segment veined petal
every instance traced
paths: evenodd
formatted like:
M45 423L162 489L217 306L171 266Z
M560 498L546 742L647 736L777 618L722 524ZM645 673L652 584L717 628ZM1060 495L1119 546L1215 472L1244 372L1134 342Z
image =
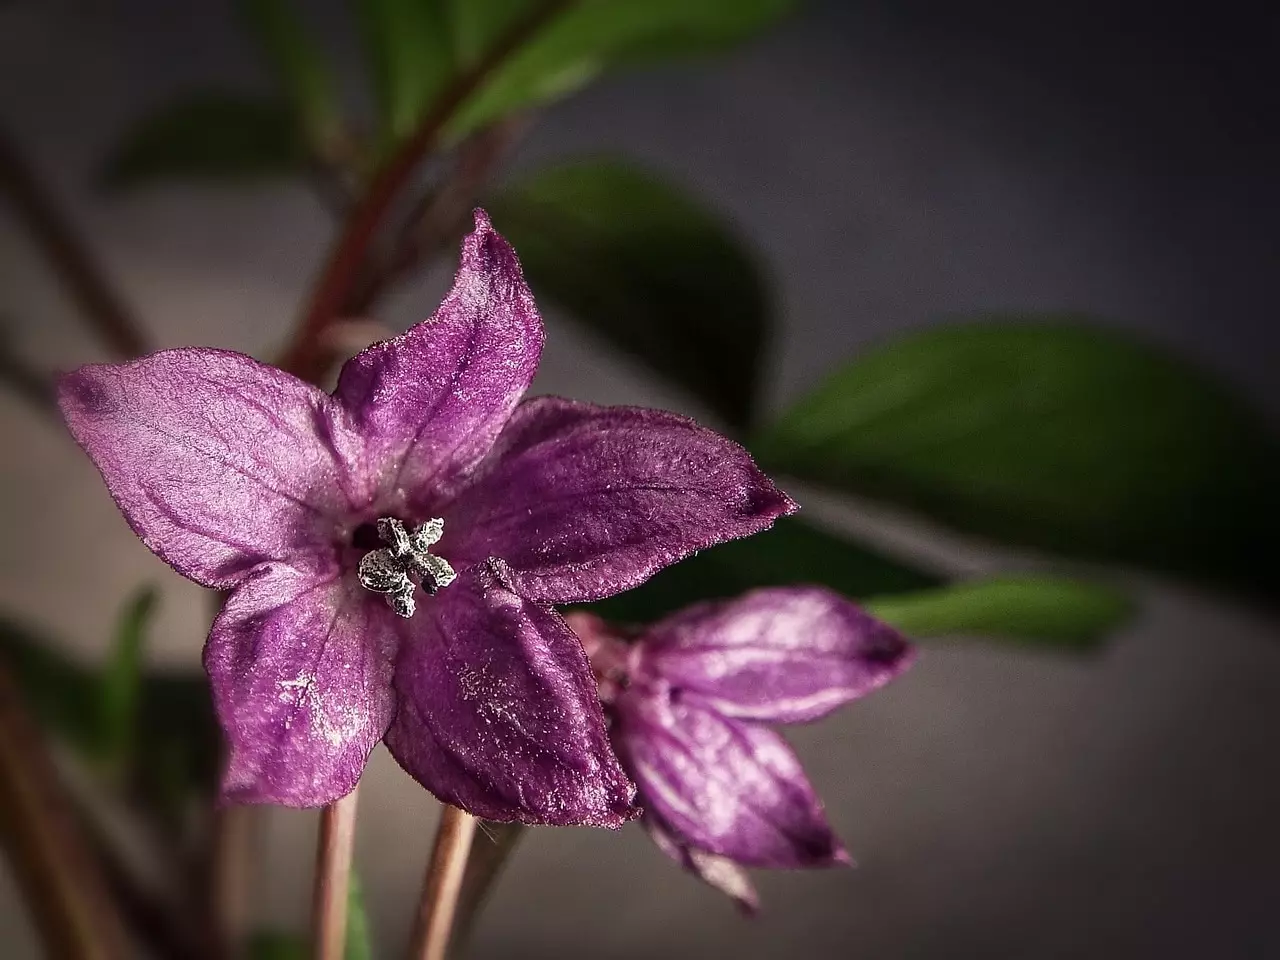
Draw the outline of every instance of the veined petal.
M736 600L694 605L649 628L631 659L636 675L658 677L723 714L740 718L786 723L813 720L885 684L912 663L914 652L904 637L837 594L814 586L757 589Z
M379 600L349 578L318 577L279 565L262 566L234 590L214 624L204 655L218 717L230 743L230 757L222 788L223 798L235 802L267 802L296 807L320 807L353 790L372 750L385 733L395 711L392 672L397 639L394 617Z
M615 704L614 739L626 767L637 783L641 803L687 845L750 866L789 868L833 865L850 861L825 820L822 805L788 745L772 731L721 716L694 701L665 696L662 691L634 687Z
M442 800L487 819L558 825L617 826L639 812L632 807L634 788L612 752L590 667L578 640L552 609L526 601L512 590L498 564L486 563L463 572L456 581L425 603L405 626L406 634L394 675L399 709L385 740L394 757L409 773Z
M705 547L763 530L797 507L755 465L745 449L684 417L662 411L625 407L603 407L544 396L520 404L473 482L449 508L442 553L456 562L475 562L490 556L502 558L513 571L516 589L526 598L554 603L593 601L639 585L659 569Z
M684 845L662 822L658 816L646 813L642 821L650 837L662 852L709 885L733 899L741 911L749 915L755 915L759 908L758 894L746 871L732 860Z
M379 475L383 495L403 499L409 506L429 511L488 451L537 369L543 342L543 326L513 249L492 227L484 211L476 211L474 232L465 239L454 286L434 316L403 335L363 350L343 367L335 394L363 436L368 468Z
M99 469L111 493L132 528L151 549L184 575L209 587L229 588L259 563L270 560L291 561L304 554L312 565L329 542L336 520L349 506L343 492L344 472L331 444L340 425L328 424L330 397L286 373L236 353L201 348L163 351L128 364L86 366L60 379L59 402L69 429Z

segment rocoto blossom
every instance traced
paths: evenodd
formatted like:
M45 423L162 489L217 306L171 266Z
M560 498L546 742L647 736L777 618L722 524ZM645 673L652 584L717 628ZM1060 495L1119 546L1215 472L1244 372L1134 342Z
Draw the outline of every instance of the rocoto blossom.
M230 592L206 644L204 661L231 752L222 787L225 799L302 806L325 805L353 789L373 748L382 738L405 770L441 799L487 819L615 826L633 814L633 787L610 748L595 684L583 648L551 605L595 600L635 586L664 566L711 544L757 532L794 507L740 447L683 417L653 410L597 406L549 397L520 401L538 366L544 329L513 251L478 210L452 290L433 318L360 353L344 366L332 394L241 354L211 349L171 349L125 365L88 366L61 379L59 401L72 433L93 460L131 527L156 554L196 583Z
M588 613L573 613L567 618L591 656L618 756L638 786L646 829L664 852L752 913L757 908L757 895L743 867L789 868L822 867L852 862L826 821L822 804L785 740L761 724L811 722L885 684L909 665L914 654L904 637L831 591L812 587L758 589L738 599L694 605L632 636Z

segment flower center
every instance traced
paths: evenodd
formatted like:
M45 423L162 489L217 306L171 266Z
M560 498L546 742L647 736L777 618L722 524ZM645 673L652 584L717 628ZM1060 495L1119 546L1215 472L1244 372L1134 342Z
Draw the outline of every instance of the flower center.
M367 589L384 595L385 602L399 617L410 618L415 610L415 583L432 595L455 580L456 573L447 561L430 553L428 549L442 537L444 521L438 518L429 520L410 532L400 520L393 518L380 518L376 525L377 537L388 546L369 550L361 559L358 570L359 582ZM363 528L356 531L356 546L366 546L362 541Z

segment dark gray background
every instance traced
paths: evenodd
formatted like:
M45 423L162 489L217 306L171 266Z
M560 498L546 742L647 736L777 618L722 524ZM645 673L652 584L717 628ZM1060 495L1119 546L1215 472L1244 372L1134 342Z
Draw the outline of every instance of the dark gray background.
M1275 416L1280 199L1276 14L1226 3L1189 15L1153 5L943 4L818 3L756 44L719 60L615 77L544 113L515 164L588 151L623 151L703 193L757 249L775 276L780 322L768 399L778 406L861 344L962 313L993 309L1086 309L1222 371ZM1280 653L1274 620L1212 597L1125 574L1147 609L1104 655L1080 662L961 642L935 644L900 683L793 738L860 867L857 871L760 876L766 913L753 923L676 871L638 832L538 831L513 864L475 941L477 957L592 957L1261 957L1280 953L1274 913L1280 788L1274 744L1280 713ZM221 345L266 354L282 340L331 230L323 210L300 188L156 191L132 200L105 202L87 187L96 162L127 120L181 88L223 81L251 88L265 81L223 3L12 1L0 7L0 115L38 161L159 343ZM0 401L5 458L0 602L97 656L119 598L141 582L162 583L166 600L154 658L176 668L197 664L205 601L133 540L88 466L63 438L6 395ZM380 751L365 782L358 852L381 941L402 944L435 816L433 803ZM17 343L39 363L66 366L99 356L41 263L0 209L1 312L18 326ZM539 391L698 410L553 316ZM949 569L973 572L1035 565L1038 559L985 548L866 504L828 504L799 492L815 513ZM264 817L265 858L253 894L262 919L300 925L306 913L314 815L275 810ZM21 959L38 955L11 882L0 869L0 954ZM402 327L433 309L439 276L398 295L379 318ZM338 5L325 3L317 18L335 44L350 43Z

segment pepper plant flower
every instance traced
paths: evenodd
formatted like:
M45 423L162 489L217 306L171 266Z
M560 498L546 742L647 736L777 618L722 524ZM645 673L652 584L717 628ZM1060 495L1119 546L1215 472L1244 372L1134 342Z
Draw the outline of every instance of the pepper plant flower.
M762 530L796 506L759 471L742 448L681 416L652 410L597 406L548 397L520 401L538 367L544 328L513 251L479 210L452 289L433 318L350 359L331 394L242 354L210 349L171 349L125 365L87 366L61 379L59 397L66 423L99 470L129 524L149 548L187 578L229 594L206 643L204 661L230 752L221 790L226 800L306 807L329 803L354 789L373 747L382 739L404 769L442 800L489 819L615 826L634 814L634 789L611 749L584 649L551 605L595 600L635 586L659 569L701 548Z
M703 880L732 897L747 913L757 910L757 895L744 867L788 868L823 867L851 863L849 855L831 830L818 797L786 741L760 724L811 722L885 684L911 664L914 651L900 634L833 592L813 587L762 588L735 600L696 604L632 636L589 613L571 613L568 619L590 655L611 727L612 740L625 769L637 782L647 830L660 849Z

